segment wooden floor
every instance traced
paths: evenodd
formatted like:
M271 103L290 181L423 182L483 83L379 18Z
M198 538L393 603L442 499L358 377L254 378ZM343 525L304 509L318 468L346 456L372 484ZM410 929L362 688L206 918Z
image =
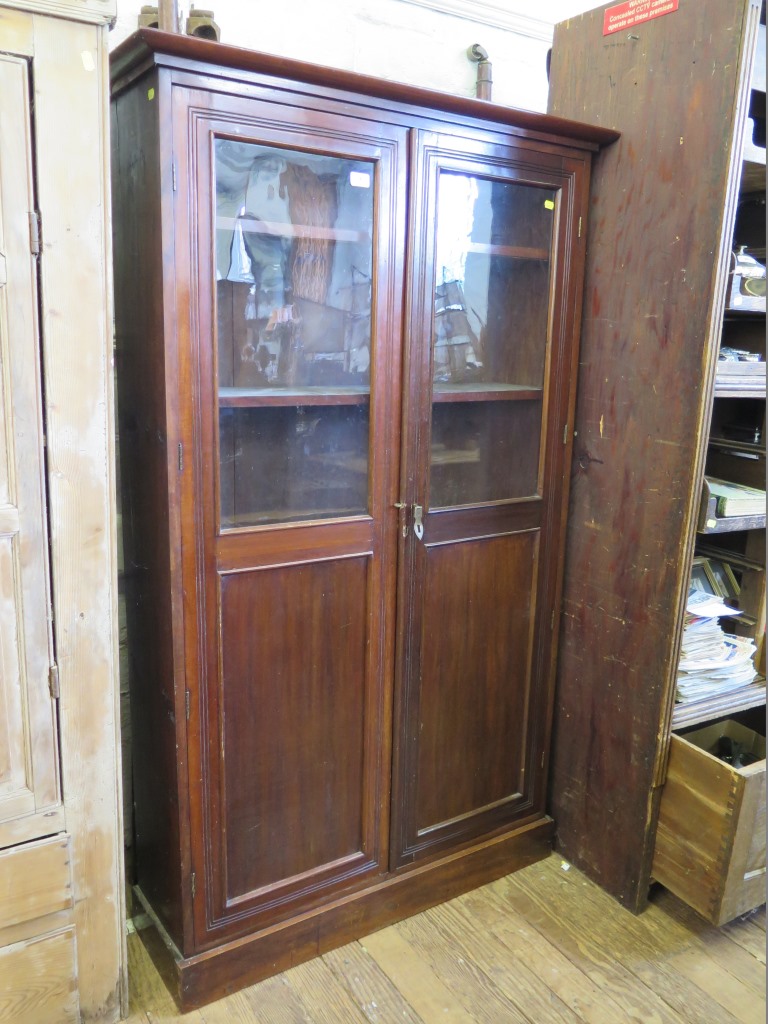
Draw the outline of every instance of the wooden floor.
M711 927L663 889L654 890L650 907L639 918L629 914L575 869L553 857L187 1015L180 1016L139 935L129 936L130 1024L381 1024L625 1024L765 1024L765 907L719 930ZM151 946L154 932L140 932Z

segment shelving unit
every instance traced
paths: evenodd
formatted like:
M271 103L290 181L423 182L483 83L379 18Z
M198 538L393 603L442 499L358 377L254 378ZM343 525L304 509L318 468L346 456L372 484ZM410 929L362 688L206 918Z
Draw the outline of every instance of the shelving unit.
M691 567L697 540L761 565L743 570L741 599L748 600L755 625L739 621L730 632L762 632L756 610L763 557L763 529L697 534L704 475L728 478L706 466L724 451L708 442L725 436L722 425L746 428L763 401L762 374L746 362L732 376L717 363L721 344L763 353L764 323L752 313L724 313L739 197L765 189L764 156L753 133L743 162L746 121L765 122L764 82L751 81L752 67L764 68L764 57L754 55L765 30L759 0L698 0L617 33L606 33L605 6L557 25L552 50L549 113L565 117L578 115L622 131L622 140L597 163L588 248L582 344L558 682L551 802L562 853L635 912L645 907L652 877L692 901L691 889L710 890L711 899L691 903L718 923L764 900L765 843L754 815L759 800L744 806L739 843L747 865L724 899L712 877L730 869L720 854L731 831L708 827L735 814L727 799L740 781L724 771L727 785L716 794L696 789L696 772L712 755L690 750L677 728L736 713L756 729L765 688L746 686L723 697L686 706L674 703ZM750 768L753 794L765 780L764 765ZM742 450L744 466L759 466L760 452ZM715 844L703 852L696 845L703 833Z
M728 277L722 321L721 345L749 353L759 361L718 361L709 427L707 456L705 472L711 476L765 490L765 410L766 388L765 309L740 309L730 305L732 275ZM755 641L755 680L750 686L701 701L675 705L672 722L675 731L765 705L765 514L722 518L716 514L716 499L705 476L698 522L696 552L734 565L746 583L737 601L744 614L726 620L730 630ZM765 12L763 6L751 83L748 117L743 142L741 179L731 252L746 244L748 253L765 266L766 254L765 223ZM741 439L723 436L728 433L741 435Z

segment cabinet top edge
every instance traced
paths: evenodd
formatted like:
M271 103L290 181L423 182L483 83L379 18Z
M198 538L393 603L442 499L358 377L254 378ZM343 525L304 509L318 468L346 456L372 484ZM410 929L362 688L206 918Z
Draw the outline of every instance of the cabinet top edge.
M217 68L271 76L376 98L404 105L430 108L505 126L567 139L573 145L594 150L616 141L621 136L619 131L536 112L511 107L348 71L305 62L190 36L143 27L122 42L109 56L113 94L117 94L148 66L180 66L179 62L188 62L190 71L201 71L200 64L205 65L204 73L216 75Z

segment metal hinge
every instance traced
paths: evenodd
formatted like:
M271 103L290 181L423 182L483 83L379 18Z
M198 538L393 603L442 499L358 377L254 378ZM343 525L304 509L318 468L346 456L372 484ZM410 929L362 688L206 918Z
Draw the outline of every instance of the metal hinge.
M179 473L183 473L183 447L182 443L178 443L178 469Z
M568 440L568 436L569 424L566 422L564 426L563 437L563 444L566 445Z
M196 895L196 874L193 872L190 879L192 900L194 900Z
M29 216L30 244L31 255L39 256L41 244L41 227L40 216L37 211L30 211Z
M176 164L174 160L172 163L172 188L175 193L177 190L177 179Z
M578 225L578 238L581 238L582 234L582 218L580 215Z
M189 721L190 717L190 710L191 704L190 695L190 691L186 689L185 694L185 712L186 720Z
M49 687L51 698L57 700L59 699L60 695L59 673L57 665L55 663L49 667Z

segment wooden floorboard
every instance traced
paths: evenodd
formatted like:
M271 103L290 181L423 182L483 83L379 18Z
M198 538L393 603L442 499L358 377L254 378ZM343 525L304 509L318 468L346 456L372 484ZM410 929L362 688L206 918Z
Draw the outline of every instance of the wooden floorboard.
M554 854L548 859L186 1015L181 1015L156 967L156 945L151 930L129 935L129 978L131 1005L129 1024L603 1024L764 1024L766 1017L765 982L765 908L716 930L665 890L655 889L646 912L634 916Z

